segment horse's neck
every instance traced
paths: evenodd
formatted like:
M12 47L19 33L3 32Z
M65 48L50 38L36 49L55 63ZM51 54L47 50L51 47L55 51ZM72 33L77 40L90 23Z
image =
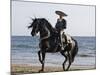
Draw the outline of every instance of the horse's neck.
M40 39L45 39L50 37L50 31L49 30L45 25L44 28L40 30Z
M46 25L45 25L48 29L50 32L51 34L54 30L54 29L50 23L46 23Z
M54 33L54 28L52 26L48 21L44 21L43 23L42 21L42 26L40 32L40 38L45 38L43 39L48 38L49 38L52 33L53 31Z

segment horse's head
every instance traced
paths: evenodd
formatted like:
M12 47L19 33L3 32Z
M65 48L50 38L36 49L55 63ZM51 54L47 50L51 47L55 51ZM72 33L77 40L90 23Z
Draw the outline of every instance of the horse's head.
M29 27L28 25L28 28L32 28L31 35L33 36L37 34L39 32L41 32L41 35L47 34L46 35L48 34L49 36L51 31L52 32L54 29L48 21L44 18L36 18L31 20L33 21Z
M39 30L40 20L37 18L31 20L33 21L29 27L28 25L28 28L32 28L31 35L33 36L37 34Z

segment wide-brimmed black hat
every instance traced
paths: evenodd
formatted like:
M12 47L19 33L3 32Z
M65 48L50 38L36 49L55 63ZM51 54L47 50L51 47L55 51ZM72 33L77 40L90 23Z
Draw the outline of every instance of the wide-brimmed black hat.
M55 11L56 14L62 16L68 16L68 15L61 11Z

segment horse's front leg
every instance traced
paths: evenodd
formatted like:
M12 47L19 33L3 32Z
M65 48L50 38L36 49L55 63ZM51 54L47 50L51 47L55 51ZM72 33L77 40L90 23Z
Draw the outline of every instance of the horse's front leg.
M44 67L45 59L45 52L42 52L42 61L41 59L42 69L38 72L43 72L44 71Z
M39 51L38 50L38 55L40 63L42 64L41 56L41 52Z

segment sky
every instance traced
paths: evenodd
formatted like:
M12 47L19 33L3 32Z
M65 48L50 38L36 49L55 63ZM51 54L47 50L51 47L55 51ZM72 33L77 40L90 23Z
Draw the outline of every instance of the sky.
M80 5L64 4L44 3L31 2L13 1L12 2L12 15L11 13L12 21L11 29L12 33L12 36L16 35L17 36L31 36L30 33L31 33L31 29L26 28L30 25L31 21L32 23L31 17L44 18L45 18L50 22L53 27L55 27L55 25L57 21L58 15L55 14L55 11L58 10L65 12L68 16L63 18L67 21L67 29L64 31L68 34L72 36L95 36L95 6L86 6Z

